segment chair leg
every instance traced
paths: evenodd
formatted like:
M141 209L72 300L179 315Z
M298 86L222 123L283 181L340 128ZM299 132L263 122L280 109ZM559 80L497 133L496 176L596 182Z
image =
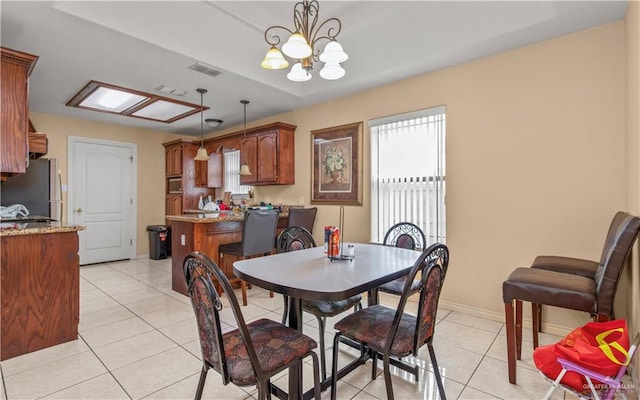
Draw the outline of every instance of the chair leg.
M287 320L288 312L289 304L288 306L289 300L288 296L284 295L283 294L284 309L283 313L282 322L283 325L287 325Z
M516 354L517 360L521 360L522 340L522 301L517 298L515 303L516 331Z
M431 342L427 343L427 344L432 364L436 381L440 395L441 400L446 400L446 397L442 381L440 372L438 367L436 358L433 346Z
M245 281L241 280L241 284L242 298L243 306L247 306L248 305L247 296L247 284Z
M337 381L338 369L337 365L338 357L338 346L340 339L341 334L339 332L334 335L333 349L332 364L331 388L331 397L330 395L331 400L336 400L336 391Z
M515 345L515 334L514 313L513 302L508 302L510 303L505 303L505 326L507 342L507 352L508 368L509 382L512 384L516 384L516 368Z
M376 379L377 375L377 369L378 353L377 351L370 349L368 350L371 352L372 366L372 372L371 379L374 380Z
M534 351L538 346L538 342L539 322L539 316L538 314L540 310L539 306L540 305L535 303L531 303L532 307L532 329L533 347Z
M325 342L324 338L325 330L326 319L316 315L317 321L318 319L319 333L320 355L321 364L322 378L324 381L326 378L326 367L325 346Z
M392 383L390 369L390 359L388 354L383 354L383 370L384 376L387 395L387 400L394 400L393 388Z
M314 397L316 400L320 400L321 396L321 386L319 377L319 373L318 360L317 355L313 352L310 353L310 354L312 358L312 362L314 371Z
M542 304L538 304L538 311L537 315L538 321L538 332L542 332Z
M267 398L267 394L269 391L269 386L268 382L259 382L257 383L258 393L258 399L261 400L266 400Z
M208 370L208 368L204 362L203 364L196 393L195 396L195 400L200 400L202 396L204 386Z

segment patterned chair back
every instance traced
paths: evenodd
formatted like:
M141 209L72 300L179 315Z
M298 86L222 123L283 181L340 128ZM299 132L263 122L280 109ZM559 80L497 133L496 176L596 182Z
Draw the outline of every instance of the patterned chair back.
M309 231L303 227L297 226L289 226L283 230L277 239L276 249L278 253L300 250L313 247L317 247L315 241Z
M426 244L426 239L422 230L415 224L407 222L402 222L394 225L387 231L384 237L383 244L398 247L416 250L419 249L421 250L425 248Z
M195 313L203 360L221 375L225 385L230 382L222 337L219 313L223 307L221 299L214 287L213 281L217 280L225 294L233 313L254 370L255 375L259 380L262 374L257 365L258 359L232 286L225 275L209 257L199 252L194 252L186 257L183 266L183 270L191 302Z
M396 315L386 342L388 347L392 345L398 329L414 329L414 336L413 355L417 356L419 348L424 344L432 340L434 332L438 302L448 267L449 255L448 247L443 244L435 243L422 252L409 273L398 305ZM400 321L409 297L414 294L411 290L411 284L420 272L419 299L416 327L399 327Z

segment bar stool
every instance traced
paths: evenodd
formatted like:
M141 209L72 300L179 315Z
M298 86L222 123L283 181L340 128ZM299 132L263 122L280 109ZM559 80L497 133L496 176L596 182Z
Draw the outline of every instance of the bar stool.
M632 247L640 232L640 218L625 213L612 236L613 241L607 254L598 266L593 277L535 268L516 268L503 283L503 300L505 305L508 369L510 383L516 384L516 359L521 359L522 343L522 302L527 301L532 304L533 340L534 350L538 344L539 319L538 315L541 305L547 305L587 312L597 321L607 321L615 318L613 304L618 283Z
M295 226L302 227L311 233L313 232L313 228L317 212L317 207L310 208L290 208L289 211L288 227Z
M267 255L272 252L279 214L277 210L250 210L245 213L242 236L242 241L219 245L219 258L218 262L220 265L223 254L236 256L240 259L250 258L257 255ZM238 278L230 278L231 283L240 283L242 292L243 307L247 305L247 286L245 282ZM273 298L273 292L269 295Z

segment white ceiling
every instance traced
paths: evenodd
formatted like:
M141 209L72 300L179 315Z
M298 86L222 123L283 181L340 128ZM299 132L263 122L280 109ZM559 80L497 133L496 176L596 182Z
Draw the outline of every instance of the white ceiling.
M208 108L203 117L224 119L222 128L241 124L244 115L240 99L248 99L247 118L252 121L475 59L624 18L627 6L626 1L442 1L320 1L319 22L335 16L343 23L338 39L350 57L343 65L347 76L337 81L325 81L314 71L312 81L297 83L286 80L287 70L267 71L259 65L269 47L264 40L264 31L273 24L293 28L293 2L243 1L71 1L35 2L3 0L0 4L2 46L40 56L30 79L30 107L32 111L190 135L200 135L200 114L169 124L77 109L64 106L90 79L158 94L154 89L163 84L188 91L180 100L199 104L200 98L195 89L201 87L210 91L203 99ZM207 64L222 72L215 78L187 69L196 62Z

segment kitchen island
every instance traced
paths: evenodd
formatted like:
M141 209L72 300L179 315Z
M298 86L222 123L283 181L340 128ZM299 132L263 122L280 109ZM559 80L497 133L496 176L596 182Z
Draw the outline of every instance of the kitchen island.
M218 213L186 214L182 215L167 215L166 219L171 222L172 289L184 295L188 295L183 273L183 260L190 252L197 251L204 253L217 263L227 276L233 276L232 263L224 260L220 263L218 248L222 244L241 241L244 218L244 213L235 213L225 210ZM278 222L278 233L288 225L288 213L282 212Z
M79 276L78 231L85 227L53 222L0 222L1 308L0 361L55 345L77 339L79 318Z

